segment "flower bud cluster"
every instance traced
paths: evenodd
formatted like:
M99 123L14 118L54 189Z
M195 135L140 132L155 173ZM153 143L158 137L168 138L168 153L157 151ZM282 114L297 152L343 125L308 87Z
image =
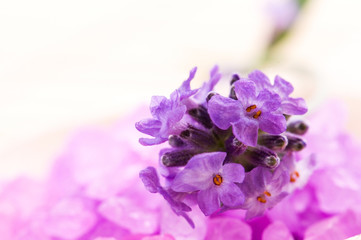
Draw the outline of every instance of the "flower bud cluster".
M163 186L161 186L156 170L150 167L140 172L140 177L149 191L161 194L170 205L176 214L182 216L192 225L193 223L186 213L197 205L205 215L210 215L218 211L225 211L231 209L246 209L246 219L259 216L282 200L291 191L292 187L302 175L301 169L298 168L297 153L307 146L301 136L307 132L308 126L304 121L292 121L291 115L302 115L308 111L305 102L302 98L293 98L289 96L293 91L293 87L290 83L278 76L271 82L265 74L257 70L244 77L234 74L230 80L231 86L228 98L213 91L221 76L216 65L211 71L209 81L204 83L200 89L191 90L190 83L196 72L196 68L192 69L187 80L167 98L162 96L154 96L150 104L151 118L136 123L136 128L141 132L149 135L154 138L141 138L140 143L144 145L153 145L168 142L170 147L160 151L160 164L158 172L162 175Z

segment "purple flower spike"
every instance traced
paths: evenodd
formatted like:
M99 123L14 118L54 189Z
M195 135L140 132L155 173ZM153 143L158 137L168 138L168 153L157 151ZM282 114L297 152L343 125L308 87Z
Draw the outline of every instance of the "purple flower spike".
M263 90L257 94L257 87L255 83L248 80L242 79L234 83L236 96L238 100L235 100L218 95L212 97L208 104L208 111L213 122L220 128L225 130L232 126L234 135L242 142L246 145L251 146L256 146L257 142L258 130L259 128L264 131L273 134L280 134L286 130L286 118L278 111L281 101L278 95L274 94L267 90Z
M241 188L246 197L244 204L240 207L247 210L246 219L250 219L254 217L261 216L268 209L272 208L286 196L289 194L281 189L288 183L288 172L284 172L283 176L274 174L268 169L261 167L256 167L251 171L247 173L244 181L241 185Z
M177 192L193 192L199 190L197 199L200 208L206 216L210 215L219 209L221 201L226 206L233 207L242 204L244 201L244 196L241 190L235 183L241 183L243 180L245 175L243 166L235 163L231 163L223 165L223 162L227 154L223 152L214 152L212 153L207 153L199 154L190 159L184 170L178 173L171 186L172 189Z
M154 193L160 193L163 197L169 204L174 213L179 216L182 216L190 225L193 229L195 227L194 223L186 213L187 212L191 211L191 208L187 205L182 202L176 200L171 194L176 195L176 193L174 193L170 190L168 191L166 190L160 185L159 178L156 171L154 167L148 167L140 172L139 175L144 185L149 192Z

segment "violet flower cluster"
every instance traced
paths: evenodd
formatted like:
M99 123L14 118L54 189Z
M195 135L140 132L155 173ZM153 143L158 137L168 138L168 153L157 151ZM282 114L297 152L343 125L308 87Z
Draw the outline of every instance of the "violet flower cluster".
M272 208L295 189L301 178L298 167L304 165L305 172L312 168L312 156L300 162L296 154L305 148L306 143L302 136L308 129L308 125L301 120L293 121L291 115L302 115L308 111L305 102L302 98L294 98L289 95L294 91L292 85L278 75L272 83L265 74L257 70L244 77L234 74L231 79L231 87L227 98L212 90L221 77L217 65L211 71L209 80L199 89L191 89L190 84L195 75L196 68L192 69L187 80L167 98L162 96L153 96L150 107L152 117L136 123L136 128L141 132L149 135L153 138L140 138L140 143L147 146L167 142L171 147L160 150L159 172L162 177L162 186L155 168L150 167L140 172L140 177L148 190L153 193L160 193L169 204L176 214L185 218L191 226L195 226L188 213L197 206L206 216L233 209L246 209L246 219L262 216L266 210Z

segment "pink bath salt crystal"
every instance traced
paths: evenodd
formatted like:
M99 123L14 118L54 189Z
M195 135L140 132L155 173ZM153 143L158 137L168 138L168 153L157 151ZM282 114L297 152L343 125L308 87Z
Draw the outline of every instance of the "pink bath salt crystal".
M292 235L287 227L284 223L280 221L276 221L267 226L262 235L262 239L265 240L291 240L295 239L292 237Z
M58 176L57 182L61 182L61 176L67 181L72 180L76 185L85 189L85 192L88 197L98 199L105 199L113 196L127 188L133 185L134 181L138 180L138 174L140 170L147 166L148 162L136 152L131 150L129 145L117 139L107 131L94 129L79 131L70 142L66 150L59 159L55 166L53 176ZM154 156L158 153L154 153L147 156Z
M160 232L163 234L170 234L177 240L195 240L204 239L206 234L206 219L207 219L201 211L197 206L191 206L193 210L187 213L194 222L196 228L192 228L188 222L183 218L176 215L170 207L166 204L164 204L161 211Z
M138 199L139 201L135 198L129 198L125 195L124 197L116 197L110 198L106 200L99 206L98 210L101 215L107 219L113 222L122 227L129 229L133 233L151 234L156 232L158 228L159 224L159 210L155 209L147 208L146 204L143 205L140 201L146 202L150 199Z
M142 238L142 240L177 240L174 237L168 234L166 234L162 235L149 236Z
M68 239L75 239L81 236L91 229L96 222L96 218L95 214L91 211L90 207L83 199L79 198L70 198L62 200L53 206L50 210L48 214L48 218L46 222L44 227L50 236L63 238Z
M118 239L111 237L98 237L93 240L118 240Z
M360 215L351 211L348 211L344 213L318 222L310 226L306 231L304 240L332 239L345 239L361 233L361 219Z
M209 219L208 224L207 234L205 239L208 240L221 240L225 239L230 240L236 240L240 239L245 240L251 240L252 235L252 231L250 226L246 223L238 219L233 218L229 217L216 217L218 218Z

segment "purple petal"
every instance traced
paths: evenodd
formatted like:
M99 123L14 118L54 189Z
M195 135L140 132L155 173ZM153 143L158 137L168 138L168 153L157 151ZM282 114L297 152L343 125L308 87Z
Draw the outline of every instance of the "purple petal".
M282 96L286 97L290 95L294 90L294 89L291 83L290 83L279 76L277 75L274 80L274 87L273 85L274 90Z
M151 113L154 118L158 119L159 115L163 114L170 109L170 100L163 96L152 96L150 106L150 111Z
M247 197L251 197L257 192L263 192L265 188L266 183L270 182L272 179L272 173L267 169L263 167L257 167L248 172L247 172L244 180L242 184L240 185L243 192Z
M262 235L262 240L291 240L295 239L292 237L292 235L287 227L283 222L279 221L275 222L274 222L267 226Z
M289 195L290 194L286 192L282 192L277 195L273 196L272 197L268 199L267 206L268 210L269 209L273 207L283 200L285 197Z
M179 101L181 101L184 99L189 97L198 91L197 89L195 90L191 90L190 83L191 81L194 77L196 73L197 69L197 67L195 67L190 71L188 79L183 82L182 85L171 94L171 99L174 100L174 98L178 98L175 95L179 94Z
M270 91L266 90L262 90L257 97L257 102L260 102L256 105L260 105L259 108L263 111L267 112L276 111L281 105L281 101L280 97L276 94L272 94Z
M153 119L145 119L140 121L135 124L136 129L141 132L152 136L156 136L156 135L159 131L162 125L162 124L159 120Z
M282 111L284 114L293 115L300 115L304 114L308 111L306 103L304 99L302 98L288 98L284 100L283 100L281 105Z
M244 203L245 197L243 193L239 187L236 184L232 183L223 182L220 187L216 187L217 191L218 191L219 197L222 203L227 206L231 207L235 207L240 205Z
M168 140L168 138L156 138L152 139L148 138L140 138L139 141L139 143L143 145L143 146L147 146L159 144L164 142Z
M211 153L207 153L199 154L191 158L187 164L184 170L177 174L177 175L173 181L171 187L174 191L179 192L190 192L198 190L203 190L212 186L213 182L212 178L214 173L218 173L222 166L224 160L227 154L223 152L213 152Z
M258 204L260 203L255 203L261 206L258 206L260 207L254 206L251 208L247 210L245 218L247 220L249 220L255 217L262 216L266 210L265 206L263 205Z
M165 124L166 128L166 129L170 129L177 123L181 120L186 112L187 108L185 105L179 105L181 106L174 107L171 111L167 112L166 119L167 117L167 121L163 126L163 128Z
M249 80L244 79L240 79L234 83L235 91L236 95L238 100L242 102L243 105L248 105L248 103L256 98L256 86L254 82Z
M243 143L248 146L256 146L257 144L258 130L258 123L256 120L250 119L246 117L243 117L242 120L234 124L232 124L233 126L233 132L237 139Z
M185 169L189 169L196 168L203 172L207 172L216 173L220 170L223 164L223 162L227 154L224 152L212 152L208 153L205 153L199 154L193 157L188 163Z
M214 188L210 188L203 190L199 191L198 194L197 200L198 200L199 207L203 213L207 216L211 215L213 213L218 210L220 206L220 202L218 196L218 194L215 188L213 187Z
M249 74L248 77L250 79L256 84L258 90L259 90L270 87L271 85L269 78L262 72L258 70L255 70Z
M243 182L245 175L244 167L240 164L234 163L227 163L229 164L225 164L222 169L222 175L224 179L228 182L235 182L239 183Z
M239 120L240 116L241 106L238 101L218 95L212 97L208 103L208 111L212 120L216 126L224 130L228 129L231 125L232 122L236 122Z
M280 114L273 114L269 113L265 112L267 113L262 113L259 119L259 125L260 129L268 133L273 134L278 134L283 133L286 129L286 120L284 116Z
M139 175L144 185L148 191L152 193L156 193L158 192L158 188L160 185L158 176L154 167L148 167L140 172Z

